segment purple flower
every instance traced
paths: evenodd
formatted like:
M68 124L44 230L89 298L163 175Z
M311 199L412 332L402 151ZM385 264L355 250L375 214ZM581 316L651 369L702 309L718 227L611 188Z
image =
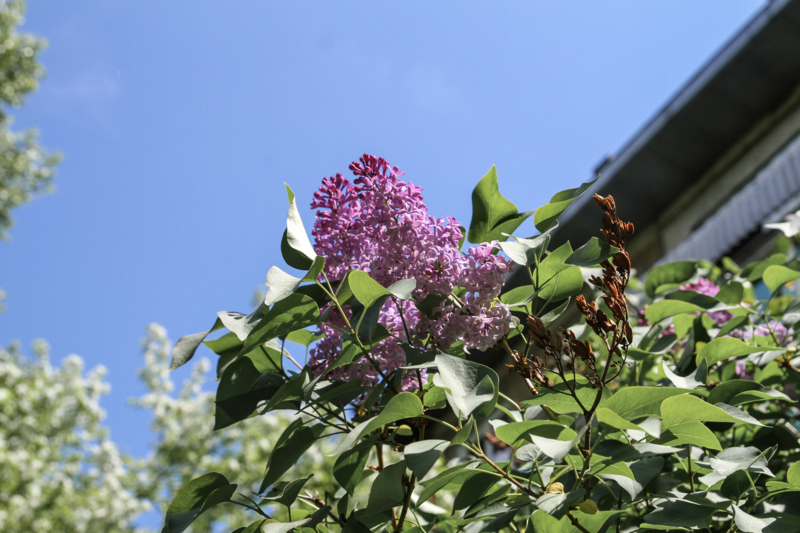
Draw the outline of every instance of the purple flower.
M705 278L701 278L695 283L682 285L679 289L693 291L705 295L713 297L719 292L720 288L713 282ZM731 319L732 319L734 315L727 311L713 311L706 314L715 322L718 327L721 327Z
M730 335L745 340L749 339L755 336L775 338L778 346L785 346L790 338L794 335L794 330L785 326L777 320L772 320L765 324L761 324L752 328L747 328L743 330L734 330Z
M735 374L742 379L751 381L754 379L753 375L747 373L747 369L745 361L737 361L735 369Z
M454 218L436 218L429 215L419 187L399 178L404 174L381 158L365 154L359 161L351 164L350 169L356 177L352 183L340 174L324 180L310 207L318 210L312 233L315 238L315 251L326 258L325 274L330 281L342 280L348 271L356 269L365 271L381 285L388 286L398 280L412 278L417 280L413 298L419 302L432 295L442 299L433 319L420 312L411 300L402 302L402 317L391 298L385 302L379 321L393 336L375 345L373 355L382 371L389 372L406 363L404 353L397 343L398 339L419 347L446 349L459 339L468 348L487 349L509 330L510 311L496 300L509 267L503 256L496 254L496 241L471 248L463 255L459 249L460 225ZM340 332L330 326L345 327L344 318L333 309L321 329L326 336L311 352L310 368L319 374L341 354L342 342ZM333 376L347 379L361 378L365 383L376 384L380 376L367 364L356 364L346 370L334 369ZM415 389L418 385L416 373L405 376L403 390ZM460 300L449 296L459 288L466 290Z

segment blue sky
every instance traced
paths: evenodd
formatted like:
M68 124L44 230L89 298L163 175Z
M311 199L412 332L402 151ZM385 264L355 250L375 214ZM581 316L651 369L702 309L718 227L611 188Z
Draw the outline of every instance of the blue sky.
M502 191L523 210L535 209L559 190L579 185L606 154L615 152L764 2L752 0L568 2L374 2L152 1L88 0L81 2L31 0L25 29L48 38L50 46L41 58L50 73L25 108L16 112L16 127L38 126L44 144L65 154L54 193L17 210L11 243L0 244L0 285L7 291L6 312L0 315L0 343L47 338L56 361L73 352L108 368L112 392L104 401L113 438L132 454L146 453L148 414L131 410L125 400L143 392L134 372L142 363L139 342L149 321L163 324L173 339L208 328L219 310L247 311L270 266L282 264L279 247L287 206L282 182L291 183L303 210L323 176L342 172L364 152L384 156L423 189L430 213L469 222L471 187L495 163ZM530 221L517 232L522 235L535 232ZM175 374L179 383L188 373L183 368ZM311 225L313 212L304 210L306 224Z

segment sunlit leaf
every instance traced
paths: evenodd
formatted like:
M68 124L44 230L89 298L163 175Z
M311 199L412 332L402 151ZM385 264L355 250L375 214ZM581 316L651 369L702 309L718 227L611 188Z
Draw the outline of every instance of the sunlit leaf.
M494 240L504 241L508 238L502 233L510 234L525 220L534 212L519 213L515 205L500 194L498 186L496 167L492 166L488 173L481 179L473 191L472 196L473 213L467 238L472 243L477 244Z

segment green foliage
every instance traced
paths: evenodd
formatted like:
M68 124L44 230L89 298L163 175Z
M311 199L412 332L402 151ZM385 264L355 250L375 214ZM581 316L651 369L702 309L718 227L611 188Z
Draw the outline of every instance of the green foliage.
M579 188L562 191L553 196L549 203L536 210L534 217L534 222L536 227L539 231L544 232L554 227L557 223L558 219L570 205L588 189L596 180L582 184Z
M460 313L470 314L466 289L457 286L450 295L425 295L416 301L417 280L403 278L386 288L364 271L351 269L335 287L321 274L325 259L313 254L289 188L290 211L282 249L287 264L309 272L301 279L272 267L265 303L252 315L220 313L220 320L232 332L206 344L224 359L216 401L220 432L276 411L291 410L296 415L272 445L252 512L262 514L258 522L242 521L239 530L343 532L351 531L586 532L657 530L764 531L795 527L791 515L770 513L770 502L800 490L800 411L795 407L797 376L793 327L800 321L800 302L788 288L799 276L783 252L742 268L723 270L704 262L684 261L653 267L643 284L632 278L626 241L633 229L619 219L613 199L594 196L603 216L605 243L594 237L574 251L570 242L551 248L551 234L561 215L592 183L558 193L533 216L540 235L525 239L509 235L528 216L500 194L494 167L473 191L473 218L468 235L470 242L501 241L499 247L530 278L492 303L512 309L508 335L493 337L498 349L488 360L510 367L508 381L460 347L437 350L435 330L415 344L399 334L400 326L383 319L385 311L411 299L420 313L413 320L439 316L443 302L455 303ZM299 365L279 343L287 339L308 350L322 335L305 329L323 322L333 312L343 313L340 355L323 370ZM179 527L213 503L226 503L228 480L211 489L179 491L171 518ZM304 491L316 479L309 473L299 477L292 469L321 441L334 446L324 463L333 467L323 495ZM377 364L377 342L389 338L401 348L406 362L388 370ZM379 377L372 381L336 379L347 368L360 368ZM194 337L175 346L183 361L200 341ZM755 301L753 283L762 283L771 295L767 301ZM297 371L286 370L282 358L296 362Z
M519 213L516 206L500 194L498 186L496 167L492 166L488 173L483 177L473 191L472 196L473 213L467 238L469 242L477 244L494 240L504 241L508 238L503 233L513 233L533 212Z
M30 34L18 33L17 29L24 17L26 2L13 0L0 3L0 101L0 238L8 239L7 230L13 225L12 210L29 201L37 194L51 190L55 167L61 159L59 154L51 154L38 143L38 133L34 128L19 133L10 129L13 122L8 107L20 107L24 104L26 95L36 89L40 80L44 75L44 68L38 61L38 55L46 45L46 41Z

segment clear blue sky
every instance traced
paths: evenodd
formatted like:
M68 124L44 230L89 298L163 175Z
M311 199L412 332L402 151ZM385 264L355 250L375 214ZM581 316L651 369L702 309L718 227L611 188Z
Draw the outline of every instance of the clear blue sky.
M252 294L264 281L269 266L282 263L278 247L287 209L283 181L291 183L303 209L322 177L343 171L364 152L385 156L423 189L431 213L469 223L471 187L495 163L503 192L525 210L539 207L557 190L578 186L605 155L616 151L762 4L755 0L567 2L319 2L210 1L31 0L25 29L50 39L50 48L41 56L50 74L17 117L16 127L39 126L44 144L65 153L54 193L17 210L12 243L0 244L0 285L8 292L7 311L0 315L0 343L47 338L56 361L73 352L83 356L89 365L106 364L113 392L104 400L113 439L134 454L146 453L148 415L126 407L126 399L143 391L134 373L141 363L139 342L149 321L161 322L174 338L208 328L219 310L249 311ZM529 222L518 234L535 232ZM304 217L308 226L314 217L308 208Z

